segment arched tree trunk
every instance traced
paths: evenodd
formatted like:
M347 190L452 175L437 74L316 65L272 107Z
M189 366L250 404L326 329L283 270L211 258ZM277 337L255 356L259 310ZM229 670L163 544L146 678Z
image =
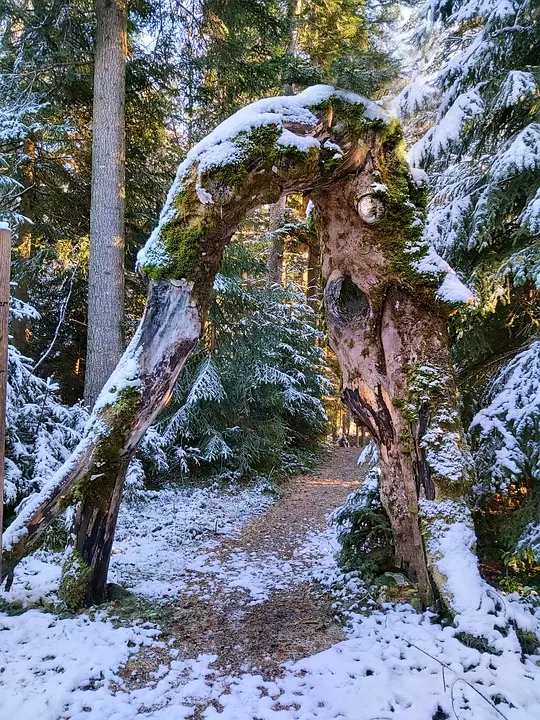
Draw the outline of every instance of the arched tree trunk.
M462 597L452 580L456 572L480 579L469 534L450 573L445 564L445 546L454 539L455 520L468 527L467 492L470 484L469 457L457 415L455 390L449 358L444 316L450 304L438 288L448 284L450 270L421 239L423 199L405 163L401 130L368 100L319 85L295 97L271 98L254 104L237 113L191 151L181 165L156 230L139 257L140 267L151 279L146 310L139 329L97 401L85 438L52 480L25 507L5 534L4 573L38 545L48 524L68 505L79 502L79 538L64 572L63 595L74 606L103 598L113 533L127 465L149 424L167 403L182 366L198 339L224 248L241 220L252 207L277 201L288 192L309 192L315 205L316 221L322 242L325 301L330 338L344 373L344 399L352 415L364 423L380 444L382 471L382 496L392 520L399 559L417 579L424 601L429 602L433 585L451 611L475 610L476 597Z

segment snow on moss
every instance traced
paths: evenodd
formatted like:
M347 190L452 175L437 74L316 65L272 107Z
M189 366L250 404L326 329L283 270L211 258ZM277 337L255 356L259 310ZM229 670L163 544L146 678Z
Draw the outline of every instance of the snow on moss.
M463 449L462 434L457 430L453 431L448 428L454 426L458 423L457 413L449 413L443 410L436 414L430 424L429 428L422 439L420 445L425 451L427 460L431 470L441 477L455 483L460 482L466 476L472 474L472 461L468 467L464 459L466 456Z
M453 407L451 394L453 390L451 379L443 367L427 364L422 364L410 370L409 383L407 402L403 405L403 412L410 422L417 423L421 411L429 410L429 423L420 443L425 452L427 461L436 480L451 483L468 482L473 476L473 463L468 447L464 444L459 415ZM446 489L446 485L441 486Z
M421 499L419 505L422 521L429 522L429 536L427 540L428 550L437 558L436 563L438 570L448 579L447 586L451 594L452 607L459 613L466 613L471 609L480 608L483 589L478 567L478 562L474 552L476 536L471 515L466 503L449 500L440 501Z
M446 261L440 257L433 247L426 242L420 244L416 244L409 249L409 252L416 252L421 248L425 249L425 254L419 259L412 263L414 269L423 274L436 275L443 278L441 283L437 291L437 297L444 302L453 303L472 303L474 300L474 294L461 282L456 273Z
M197 194L201 203L209 203L214 200L200 182L204 174L213 169L241 162L245 154L245 139L255 128L272 127L278 129L277 144L301 152L306 152L320 147L320 141L306 134L318 126L319 120L312 110L333 99L339 100L361 107L363 117L368 121L385 121L387 116L379 106L363 97L349 92L340 91L328 85L316 85L295 96L273 97L257 101L243 108L227 119L189 151L185 159L180 165L160 217L158 225L139 254L137 263L139 267L166 265L169 259L167 251L160 239L161 228L175 217L174 199L184 188L184 182L189 178L196 166L199 180ZM285 125L292 125L302 128L302 133L293 133Z
M419 503L420 518L425 537L427 554L436 571L445 577L449 596L445 599L455 615L454 624L458 632L484 639L498 652L522 653L515 630L503 626L512 620L520 629L530 632L538 632L537 622L534 617L516 604L502 602L495 592L481 577L477 557L475 553L476 535L470 510L465 502L446 499L441 501L421 499Z

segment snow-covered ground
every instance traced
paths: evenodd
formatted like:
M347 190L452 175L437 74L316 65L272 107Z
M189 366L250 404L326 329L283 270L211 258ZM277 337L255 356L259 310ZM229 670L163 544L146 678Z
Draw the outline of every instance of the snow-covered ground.
M183 593L195 593L201 591L196 576L205 574L209 553L219 545L220 538L233 535L253 516L264 511L276 499L263 484L234 493L225 493L216 486L205 488L190 488L141 493L136 500L122 507L113 550L110 578L128 588L135 593L150 598L165 598Z
M224 492L216 486L199 488L191 487L137 493L126 503L122 504L113 548L109 575L110 581L120 583L133 592L144 597L165 599L180 593L195 592L199 589L193 582L195 572L204 573L211 550L219 545L220 538L234 535L255 515L262 512L276 500L266 485L261 484L234 492ZM56 601L55 593L60 577L62 557L59 553L39 551L18 564L13 585L9 593L0 590L0 597L10 602L32 603L42 598L52 602Z
M204 720L427 720L449 718L460 720L533 720L540 717L540 656L523 661L517 652L482 653L457 641L453 628L439 626L429 613L416 613L410 606L387 606L368 615L350 612L347 639L316 655L285 665L280 676L268 681L253 671L231 676L216 664L213 654L182 660L173 642L160 641L158 628L142 621L129 627L119 627L103 613L66 618L34 609L15 616L0 613L0 718L20 717L26 720L178 720L193 717L196 708ZM263 602L275 588L291 588L307 581L310 575L335 580L339 574L333 562L334 536L330 530L309 534L300 551L285 561L276 553L234 551L220 556L218 534L232 535L269 500L260 488L228 496L214 490L166 492L146 495L144 500L123 513L115 546L114 569L117 578L147 597L193 593L193 582L210 592L219 587L225 598L243 589L246 604ZM26 562L24 580L18 578L10 596L35 600L41 587L51 596L59 573L44 554ZM159 655L158 669L144 686L134 689L121 672L127 660L137 654L143 646Z

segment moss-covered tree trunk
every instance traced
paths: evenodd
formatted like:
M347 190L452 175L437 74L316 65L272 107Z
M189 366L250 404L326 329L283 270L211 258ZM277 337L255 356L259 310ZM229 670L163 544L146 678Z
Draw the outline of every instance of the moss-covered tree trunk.
M70 607L75 609L101 603L106 599L107 576L117 520L127 470L131 457L126 455L112 463L107 464L106 475L99 484L84 483L81 489L82 497L77 509L75 524L75 540L65 561L59 592L59 597Z
M147 428L167 403L179 373L200 335L203 304L193 301L194 283L186 281L157 280L150 283L146 310L138 330L117 368L102 391L87 427L86 435L70 457L40 494L26 506L11 528L5 548L3 574L7 575L22 557L38 547L47 528L66 507L77 503L76 540L66 561L61 594L71 607L102 601L105 595L106 579L119 505L129 462Z
M425 601L430 602L433 585L448 607L457 612L475 605L476 599L460 597L452 580L461 569L473 579L479 578L472 546L466 498L470 483L469 458L456 410L456 399L444 322L449 300L441 291L450 276L449 269L422 240L422 198L405 162L402 137L397 125L366 99L319 85L295 97L270 98L243 109L192 150L180 167L158 225L138 259L140 266L150 279L147 307L137 333L99 397L86 434L77 449L40 493L27 504L5 535L4 573L41 542L45 529L67 505L79 502L77 540L65 568L61 591L72 607L103 599L110 553L126 468L145 431L171 397L173 386L199 336L223 249L248 210L293 192L308 192L315 205L315 218L321 238L326 309L330 339L342 366L345 401L352 415L367 426L380 445L383 499L392 520L399 562L416 578ZM450 567L444 548L455 540L455 527L469 531Z
M453 598L437 565L439 558L431 537L432 524L422 521L423 503L451 500L462 506L465 518L472 477L471 463L457 411L457 395L450 358L445 322L450 305L437 296L431 277L419 271L418 259L421 243L423 198L405 162L400 131L396 131L364 147L365 161L357 172L312 195L323 246L323 265L325 310L330 343L339 360L343 377L343 400L354 419L366 426L379 445L381 477L381 498L392 523L397 563L418 586L423 601L429 605L436 594L451 608Z

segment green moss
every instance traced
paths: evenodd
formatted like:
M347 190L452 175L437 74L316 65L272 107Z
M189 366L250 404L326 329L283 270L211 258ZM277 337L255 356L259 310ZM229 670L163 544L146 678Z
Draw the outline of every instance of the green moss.
M62 572L62 577L58 593L59 597L66 605L69 609L79 609L84 603L88 583L92 571L91 567L86 564L78 551L73 548L70 554L64 565Z
M540 647L540 638L533 632L523 630L516 626L515 631L524 655L536 655Z
M336 157L332 156L323 161L324 171L324 176L331 176L337 168L341 165L342 161L341 156Z
M94 459L97 465L111 460L117 462L119 451L123 446L127 436L131 431L134 417L139 408L141 397L139 390L133 387L126 387L118 393L116 401L104 409L103 416L109 428L109 434L101 440L94 453Z
M487 639L481 636L476 636L463 632L455 633L455 638L464 645L469 648L472 648L482 653L486 653L497 656L503 654L492 646Z
M341 141L355 141L360 138L365 138L370 131L376 131L384 135L398 122L379 118L370 118L365 115L363 105L347 101L345 98L334 97L309 108L316 115L322 117L325 112L333 114L332 133L337 143Z
M408 427L407 429L401 430L399 434L398 439L400 446L402 452L406 454L414 454L414 441L413 436L411 431Z
M171 262L168 271L169 277L191 279L194 272L200 259L200 247L205 235L204 229L200 227L192 227L184 228L181 220L176 218L164 226L161 230L161 238L169 252L171 258Z
M96 507L106 511L110 501L110 494L118 476L120 459L120 452L133 425L133 419L139 407L141 397L137 388L127 387L122 390L113 404L105 408L103 412L103 419L109 429L109 433L100 440L94 452L94 460L95 468L74 486L72 499L76 501L86 500Z
M424 255L424 251L419 247L418 251L410 253L410 249L421 242L423 230L423 221L425 217L425 193L420 193L412 180L406 156L404 139L399 125L394 125L388 129L387 134L377 155L377 168L380 174L380 182L387 186L387 191L381 195L385 205L385 214L377 226L377 241L384 255L389 258L393 270L404 284L412 288L429 283L438 286L438 278L421 274L413 267L413 263Z

